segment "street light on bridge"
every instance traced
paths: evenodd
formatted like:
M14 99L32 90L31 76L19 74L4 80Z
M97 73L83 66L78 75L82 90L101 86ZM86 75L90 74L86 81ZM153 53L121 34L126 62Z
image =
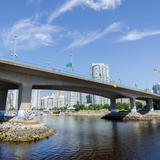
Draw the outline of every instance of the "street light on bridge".
M17 49L17 40L18 36L16 35L14 35L13 42L13 53L12 51L11 56L14 58L12 59L17 58L18 58Z

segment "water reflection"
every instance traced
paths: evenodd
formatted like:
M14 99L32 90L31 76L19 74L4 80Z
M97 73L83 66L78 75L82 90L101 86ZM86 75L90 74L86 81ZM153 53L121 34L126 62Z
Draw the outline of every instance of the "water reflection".
M99 118L95 117L55 117L47 116L43 117L40 117L40 120L56 130L58 134L47 139L34 143L13 144L5 143L0 142L0 159L31 159L35 160L40 159L49 159L53 160L55 159L62 160L75 159L92 160L96 159L98 160L102 159L113 160L127 160L125 159L133 160L137 159L146 160L155 159L159 160L160 154L159 150L160 146L160 122L156 121L138 122L114 122L103 120Z

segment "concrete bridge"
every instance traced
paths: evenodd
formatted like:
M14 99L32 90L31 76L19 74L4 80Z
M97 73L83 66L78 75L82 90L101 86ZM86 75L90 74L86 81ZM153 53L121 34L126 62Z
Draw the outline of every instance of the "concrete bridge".
M147 92L137 89L114 85L109 83L103 83L93 80L69 74L59 72L30 65L22 64L5 60L0 60L0 110L5 110L8 89L19 89L18 106L18 110L29 110L31 107L31 97L32 89L48 89L61 90L81 92L88 93L101 96L106 97L111 99L111 104L112 110L115 110L116 100L118 98L130 98L130 104L132 111L136 111L136 99L143 100L147 101L147 105L152 111L153 107L153 103L160 103L160 96L158 95Z

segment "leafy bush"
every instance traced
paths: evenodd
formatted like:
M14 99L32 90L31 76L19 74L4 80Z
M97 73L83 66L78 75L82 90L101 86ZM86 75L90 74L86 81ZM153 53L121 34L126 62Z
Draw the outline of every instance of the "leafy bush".
M107 110L111 111L111 106L108 104L104 104L103 107L103 109L109 109Z
M72 106L75 107L75 111L84 110L97 110L106 109L110 110L111 107L107 104L103 105L100 105L92 104L88 106L76 104L77 105Z
M118 102L116 105L116 109L118 109L120 111L130 111L130 105L126 103L122 103Z
M83 110L87 110L86 109L85 105L83 105L77 104L73 106L75 109L75 111Z
M137 109L139 110L143 109L144 106L143 105L141 102L137 101L136 104Z

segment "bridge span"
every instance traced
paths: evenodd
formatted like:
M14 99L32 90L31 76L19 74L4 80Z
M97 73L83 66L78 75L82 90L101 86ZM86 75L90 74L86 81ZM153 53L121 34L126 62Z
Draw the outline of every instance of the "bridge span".
M48 89L61 90L81 92L88 93L105 97L110 98L112 110L115 110L116 100L118 98L130 98L130 104L132 111L136 111L136 99L141 100L146 100L147 104L151 111L153 108L153 103L160 103L160 96L156 94L150 93L143 90L111 84L112 83L105 83L99 82L95 80L74 75L60 72L30 65L25 64L21 64L16 62L4 60L0 60L0 110L5 110L8 89L19 89L18 104L18 110L29 110L31 107L31 97L32 89Z

